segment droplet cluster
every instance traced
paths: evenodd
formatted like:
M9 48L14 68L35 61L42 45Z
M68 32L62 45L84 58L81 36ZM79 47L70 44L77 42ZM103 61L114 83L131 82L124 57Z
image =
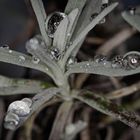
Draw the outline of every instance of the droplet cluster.
M129 53L125 54L127 55L122 56L118 56L114 57L111 63L113 68L122 68L128 70L132 70L137 68L140 67L140 54L136 52L131 52Z
M97 55L94 57L94 61L97 63L104 64L106 64L107 58L106 56L102 55Z
M5 119L4 118L5 123L5 127L9 129L15 129L23 118L29 115L31 111L32 101L32 100L28 98L24 98L24 99L17 101L15 101L9 105L7 113Z

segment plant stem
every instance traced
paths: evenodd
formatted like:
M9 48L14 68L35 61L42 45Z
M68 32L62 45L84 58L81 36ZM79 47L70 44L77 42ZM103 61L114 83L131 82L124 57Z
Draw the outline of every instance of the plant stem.
M73 102L71 101L67 102L67 101L63 103L62 103L57 113L53 126L49 139L50 140L54 140L58 139L56 140L61 140L65 125L69 115L71 108L73 104Z

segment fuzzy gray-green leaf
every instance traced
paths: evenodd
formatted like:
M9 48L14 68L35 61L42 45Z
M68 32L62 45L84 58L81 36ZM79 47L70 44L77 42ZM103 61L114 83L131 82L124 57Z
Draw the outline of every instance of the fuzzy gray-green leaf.
M93 108L94 108L99 111L105 114L117 119L121 121L127 125L135 129L140 130L140 116L132 112L130 112L126 110L121 106L119 106L116 104L97 94L93 93L89 91L81 91L78 96L75 96L75 98L85 103Z
M10 78L3 76L0 75L0 96L14 95L19 94L35 94L41 91L45 88L49 87L49 84L45 82L41 81L34 80L28 79L29 80L25 79L16 79Z
M5 127L7 128L11 128L9 129L14 130L21 126L30 116L31 118L31 115L39 109L44 103L49 102L54 102L53 99L53 98L56 94L61 92L61 89L57 88L50 88L48 89L43 91L37 94L31 99L30 99L32 102L31 108L31 112L26 116L21 118L18 116L17 116L19 119L17 123L18 123L17 125L13 124L10 123L12 122L7 122L5 119ZM5 118L9 116L10 114L10 112L7 112L7 114ZM57 101L56 98L55 99L54 97L55 101ZM17 115L16 113L15 115ZM10 126L12 127L9 127Z
M37 19L39 25L40 31L44 39L47 46L49 46L51 43L51 41L48 36L46 32L45 24L46 16L47 18L46 14L43 4L42 0L31 0L31 3Z
M74 33L72 39L72 41L75 40L75 39L82 31L87 25L91 22L92 18L91 19L92 15L100 14L99 13L101 10L102 0L87 0L87 2L84 8L84 9L81 14L78 20ZM80 43L78 43L78 46L77 44L76 48L74 52L71 53L73 54L71 54L74 58L78 52L80 48L82 43L83 43L84 39L83 40L82 39Z
M140 14L135 14L133 15L129 13L131 12L126 11L122 13L123 18L131 25L137 29L139 32L140 30Z
M137 68L132 70L128 70L124 68L114 68L111 66L111 62L108 61L104 63L98 63L91 61L86 61L84 62L76 63L72 65L70 65L67 72L66 71L66 75L69 75L73 73L84 73L95 74L107 76L115 76L113 77L124 76L131 75L135 74L140 73L140 67Z
M87 0L87 2L79 18L75 29L73 38L72 40L82 32L85 27L86 29L86 26L90 23L92 19L91 20L91 16L95 14L99 14L99 13L101 10L102 0Z
M112 4L106 8L94 19L87 25L89 26L86 26L83 30L75 39L72 44L67 51L64 57L63 62L64 64L62 65L64 65L71 54L73 52L78 49L75 47L83 40L90 30L96 26L102 19L103 18L113 10L118 4L119 3L114 3Z
M79 9L77 8L72 11L71 12L68 16L70 24L69 22L69 24L67 33L69 34L67 41L70 41L70 39L72 35L76 25L78 18L79 13Z
M65 9L65 13L68 14L74 9L77 8L80 10L78 11L82 11L83 7L84 7L87 0L69 0Z
M26 55L22 53L11 50L4 48L0 47L0 61L3 62L4 62L17 65L25 67L34 69L44 72L50 76L53 77L53 76L50 70L48 70L50 69L46 70L46 66L42 63L40 62L37 64L33 63L32 61L32 57L28 55Z
M67 35L67 31L69 23L69 21L67 17L66 17L60 22L59 26L58 26L56 31L54 35L53 46L57 47L62 53L64 50L65 50L67 37L69 37Z

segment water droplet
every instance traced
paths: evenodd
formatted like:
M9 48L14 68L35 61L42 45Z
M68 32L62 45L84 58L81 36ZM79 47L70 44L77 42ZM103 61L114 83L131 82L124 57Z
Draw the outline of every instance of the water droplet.
M5 125L4 123L5 128L12 130L18 125L20 120L18 116L18 115L15 114L11 112L8 112L6 115L5 120L4 118Z
M25 102L30 108L32 105L32 100L29 98L23 98L21 101Z
M67 62L67 67L68 67L73 64L77 62L77 61L75 57L70 57Z
M65 47L66 51L73 43L71 40L70 43L69 41Z
M10 50L9 49L9 53L12 53L14 51Z
M47 29L46 28L48 36L51 38L55 37L54 36L54 34L57 29L57 28L62 20L67 16L63 13L59 12L54 12L56 13L51 14L48 18L46 23Z
M68 37L71 36L71 33L68 33L67 35Z
M19 60L20 62L24 62L25 61L25 57L23 56L19 56Z
M33 38L28 41L32 44L39 44L38 40L36 39L38 38Z
M35 64L38 64L40 61L40 59L33 56L32 58L32 62Z
M132 15L135 15L136 9L135 7L131 7L127 9L130 11L128 12Z
M58 61L59 59L60 61L61 56L62 56L58 48L51 48L50 53L51 58Z
M30 112L31 110L27 103L23 101L16 101L12 103L11 103L8 108L8 111L11 112L15 113L16 114L21 117L27 116Z
M84 67L86 72L88 72L88 71L91 66L88 62Z
M30 39L28 42L27 40L26 46L28 47L29 45L32 49L36 50L39 46L39 43L37 39L35 38Z
M135 69L140 66L140 55L139 55L135 53L129 53L125 55L123 59L123 64L125 68L126 69L130 70L131 69Z
M101 10L104 10L108 5L109 1L107 0L102 0L102 3Z
M111 63L112 68L122 68L123 66L123 57L120 55L115 56L112 60Z
M27 41L26 45L27 49L29 47L35 50L40 47L45 47L45 44L43 39L42 36L38 35L36 35L36 36L32 38L28 41Z
M97 55L94 57L94 61L97 63L105 65L104 64L106 63L107 59L107 57L102 55Z
M8 50L9 48L9 46L5 44L6 45L1 46L4 48Z
M44 69L47 71L50 69L46 68Z

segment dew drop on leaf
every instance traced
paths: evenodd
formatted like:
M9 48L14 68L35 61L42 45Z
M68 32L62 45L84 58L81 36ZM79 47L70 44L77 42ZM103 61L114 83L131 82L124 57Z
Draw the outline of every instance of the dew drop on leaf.
M111 63L112 68L122 68L123 66L123 57L120 55L115 56L112 60Z
M102 0L102 7L101 8L103 9L107 7L108 6L109 0Z
M35 64L38 64L40 61L40 59L33 56L32 58L32 62Z
M9 105L8 110L10 112L12 112L16 114L21 117L27 116L30 112L31 111L30 107L26 102L22 101L15 101Z
M11 112L8 112L6 115L4 120L5 124L4 123L5 128L13 130L11 129L14 129L19 123L20 119L19 119L18 115L15 114Z
M23 98L21 101L25 102L30 108L32 105L32 100L29 98Z
M66 50L74 43L71 41L67 43L65 47L65 51Z
M50 69L46 68L44 69L47 71Z
M73 64L77 62L77 59L74 57L70 57L67 61L66 67L68 68Z
M9 53L12 53L12 50L9 50Z
M2 48L9 49L9 46L5 44L6 45L1 46L4 47Z
M62 55L59 50L59 49L54 47L52 48L51 48L49 52L50 52L50 54L51 58L58 61L58 59L59 61Z
M128 12L132 15L135 15L136 9L135 7L131 7L127 9L130 11Z
M125 68L125 69L130 70L131 69L135 69L140 66L140 55L135 53L129 53L125 55L123 59L123 64Z
M104 65L107 60L107 57L102 55L97 55L94 57L94 61L97 63L102 64Z
M57 29L57 28L62 20L67 16L63 13L59 12L55 12L49 16L46 23L47 30L46 28L47 31L47 35L51 38L55 37L54 36L54 34Z
M32 38L28 41L27 41L26 45L27 49L29 47L33 49L34 50L38 49L40 47L45 47L45 44L43 39L40 35L36 35L36 36Z
M68 33L67 35L68 37L71 36L71 33Z
M25 57L23 56L19 56L19 62L24 62L25 61Z

